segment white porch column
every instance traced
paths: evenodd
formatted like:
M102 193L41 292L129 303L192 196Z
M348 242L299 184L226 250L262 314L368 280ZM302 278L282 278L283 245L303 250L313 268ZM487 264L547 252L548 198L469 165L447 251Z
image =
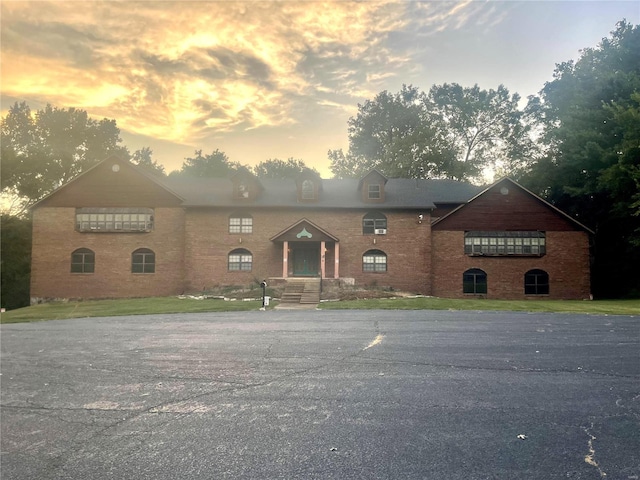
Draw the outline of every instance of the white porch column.
M283 274L283 278L288 278L288 241L284 241L283 244Z
M334 278L337 279L339 278L339 242L335 242L334 245L335 268L334 271Z
M324 279L326 275L325 272L325 251L326 253L325 240L321 241L321 246L320 250L321 254L321 279Z

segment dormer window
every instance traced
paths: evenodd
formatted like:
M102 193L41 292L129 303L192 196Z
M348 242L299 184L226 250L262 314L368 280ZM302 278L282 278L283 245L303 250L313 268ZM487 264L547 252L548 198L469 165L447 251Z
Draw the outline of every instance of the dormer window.
M296 180L297 196L299 202L316 202L319 200L322 189L322 181L317 172L310 170L305 170L300 174Z
M368 203L383 203L385 200L385 185L387 181L386 177L375 169L371 171L360 180L358 187L362 201Z
M249 188L247 184L245 183L240 183L238 186L238 197L241 198L249 198Z
M381 198L381 186L378 184L369 184L368 187L368 199L373 199L377 200Z
M302 187L301 192L303 201L304 200L314 200L315 198L315 192L314 183L310 180L307 179L302 182Z
M241 170L233 175L231 179L233 183L233 198L237 200L255 200L258 196L262 188L259 180L248 171L244 170Z

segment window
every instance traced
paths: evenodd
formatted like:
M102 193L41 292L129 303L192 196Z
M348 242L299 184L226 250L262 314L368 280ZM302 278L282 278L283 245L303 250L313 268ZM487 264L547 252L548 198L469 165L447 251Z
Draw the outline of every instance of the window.
M238 186L237 194L238 198L249 198L249 186L245 183L239 183Z
M239 214L235 214L229 217L229 233L236 234L248 234L252 233L252 228L253 222L251 216Z
M89 249L84 248L80 248L72 252L71 259L71 273L94 273L95 263L95 255L93 251Z
M363 234L374 234L377 230L387 230L387 220L386 216L379 212L368 212L363 218Z
M229 253L228 258L228 271L252 271L252 253L245 249L236 249Z
M302 199L305 200L314 200L315 198L315 190L313 181L309 180L304 180L302 183L301 191Z
M471 231L465 233L465 245L464 243L465 254L471 255L506 256L510 255L521 256L543 256L546 252L546 237L544 232L536 231L513 231L493 232Z
M153 251L145 248L135 250L132 254L132 273L155 273L155 255Z
M487 294L487 275L483 270L479 269L471 269L464 272L463 277L463 293L468 294Z
M108 232L148 232L153 230L154 214L153 209L145 208L78 208L76 211L76 229L80 232L91 232L95 233Z
M378 184L369 184L368 187L368 199L380 199L381 197L381 186Z
M387 257L385 253L379 250L368 250L363 256L363 272L387 272Z
M525 273L524 280L525 295L549 295L549 277L547 272L538 269L534 269Z

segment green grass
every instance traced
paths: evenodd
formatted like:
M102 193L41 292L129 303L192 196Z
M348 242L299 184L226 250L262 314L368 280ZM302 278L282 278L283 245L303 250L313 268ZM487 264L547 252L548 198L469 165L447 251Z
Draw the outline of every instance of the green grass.
M111 300L95 300L75 302L56 302L36 305L9 311L1 314L0 323L12 323L62 319L94 317L132 315L178 313L257 310L262 306L261 301L225 301L221 299L180 299L176 297L160 297L156 298L123 299Z
M323 309L374 309L437 310L470 310L503 311L548 312L624 315L640 315L640 299L626 300L601 300L589 301L573 300L569 301L555 300L532 300L526 301L506 300L468 299L420 298L396 298L392 299L379 299L357 300L334 302L324 302L319 307Z
M128 299L48 303L9 311L0 315L0 323L12 323L62 319L111 316L200 312L239 311L258 310L261 306L261 301L226 301L219 299L180 299L176 297ZM565 301L549 300L523 301L470 299L461 300L438 298L399 298L395 299L376 299L330 302L320 303L320 309L374 309L417 310L465 310L510 311L601 314L618 315L640 315L640 299L630 300Z

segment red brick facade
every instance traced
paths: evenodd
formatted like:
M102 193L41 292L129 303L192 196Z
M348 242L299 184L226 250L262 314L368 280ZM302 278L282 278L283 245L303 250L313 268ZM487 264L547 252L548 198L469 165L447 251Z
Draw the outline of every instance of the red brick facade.
M586 230L516 184L508 180L509 195L500 194L501 184L497 184L461 207L432 222L429 213L435 207L425 198L424 203L391 208L383 201L333 208L306 204L302 207L295 205L266 206L260 203L190 205L179 195L124 162L116 173L109 162L104 162L40 202L33 210L32 302L60 298L106 298L160 296L201 292L223 285L246 285L264 279L278 279L295 275L301 258L311 261L305 273L362 285L374 285L436 296L464 298L462 280L465 271L476 268L487 273L487 298L589 298L589 236ZM532 230L545 231L547 252L541 256L472 256L464 253L465 230ZM76 207L125 207L153 208L153 228L144 232L119 233L77 230ZM524 274L533 268L545 271L549 278L549 294L529 296L524 294ZM95 267L92 273L71 273L71 254L78 249L88 249L95 254ZM141 247L155 253L154 273L132 273L132 253ZM374 272L363 271L363 254L373 250L386 254L386 271ZM381 212L386 218L386 232L363 233L363 217L370 211ZM232 270L229 264L230 254L238 248L251 255L250 271ZM251 217L251 233L230 233L230 217ZM384 182L380 178L382 199L385 199Z

